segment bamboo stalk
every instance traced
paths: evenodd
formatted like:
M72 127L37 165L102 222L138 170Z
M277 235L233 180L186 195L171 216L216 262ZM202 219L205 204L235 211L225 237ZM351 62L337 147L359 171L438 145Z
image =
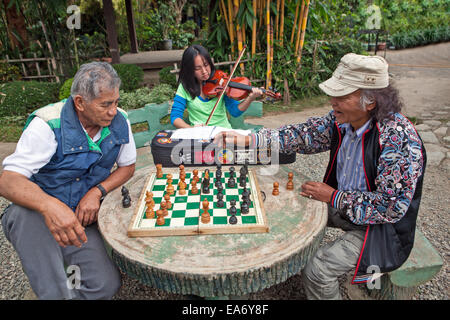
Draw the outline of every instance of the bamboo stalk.
M297 3L295 15L294 22L293 24L291 36L290 43L293 44L294 42L293 43L296 28L298 16L299 6L300 2L299 1L301 0L296 0L298 1Z
M301 33L301 28L304 15L305 5L305 0L302 0L302 4L299 17L297 29L297 35L296 40L295 51L298 52L299 48Z
M230 28L229 21L227 13L224 2L224 0L220 0L220 6L219 4L221 15L225 16L224 17L228 33L230 36Z
M281 40L280 45L282 48L284 40L283 34L284 30L284 13L285 1L283 0L281 0L281 12L280 27L280 31L279 40Z
M236 20L236 32L238 44L238 51L241 52L243 48L242 35L242 30L240 25ZM239 0L233 0L234 10L234 19L238 18L237 17L237 14L239 10ZM244 66L242 62L240 65L241 72L243 73L244 71Z
M251 54L253 58L256 52L256 32L257 16L256 18L257 10L257 0L252 0L253 10L254 14L252 26L252 45Z
M273 61L274 53L273 55L274 45L274 31L273 22L271 18L270 21L270 70L271 68L270 76L270 80L269 78L270 83L269 90L272 85L272 78L273 72L272 74Z
M228 11L230 26L230 32L231 50L233 57L235 52L234 47L234 29L233 20L235 19L231 18L234 16L232 7L231 0L229 0L227 1L228 7Z
M279 17L280 1L281 0L277 0L276 12L275 23L275 37L277 41L278 39L278 31Z
M310 0L306 0L307 2L305 11L303 19L302 27L302 31L300 43L299 52L297 57L298 67L299 69L302 55L302 51L304 43L304 41L306 30L307 21L309 8Z

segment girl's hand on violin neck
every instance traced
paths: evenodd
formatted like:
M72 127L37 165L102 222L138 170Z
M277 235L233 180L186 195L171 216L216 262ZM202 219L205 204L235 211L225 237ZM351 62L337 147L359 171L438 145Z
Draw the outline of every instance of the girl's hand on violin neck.
M221 132L214 137L213 143L217 144L220 148L226 145L230 146L234 145L241 146L248 146L250 143L250 137L239 134L232 131L227 131L225 132Z
M248 98L253 101L257 99L259 97L263 95L263 91L259 88L254 87L249 95L249 97Z

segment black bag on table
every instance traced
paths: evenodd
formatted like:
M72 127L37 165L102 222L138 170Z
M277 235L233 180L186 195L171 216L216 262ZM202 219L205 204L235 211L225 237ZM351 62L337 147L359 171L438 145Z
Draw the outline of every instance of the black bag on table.
M295 162L296 158L295 152L290 154L280 153L272 157L270 149L252 149L234 146L233 150L220 148L209 140L199 140L189 139L171 140L172 130L163 130L156 134L151 143L151 150L153 158L155 164L162 164L163 167L175 167L181 164L185 166L212 166L217 164L228 165L235 165L244 164L247 159L249 165L268 165L272 163L278 162L278 164L286 164Z

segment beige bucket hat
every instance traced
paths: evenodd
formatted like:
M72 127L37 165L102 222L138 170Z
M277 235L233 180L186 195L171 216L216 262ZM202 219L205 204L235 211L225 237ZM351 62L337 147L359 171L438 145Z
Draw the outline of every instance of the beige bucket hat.
M388 64L385 59L379 56L366 56L349 53L342 57L339 64L333 74L331 78L319 84L320 89L330 96L337 97L344 96L353 92L359 89L375 89L386 88L389 84Z

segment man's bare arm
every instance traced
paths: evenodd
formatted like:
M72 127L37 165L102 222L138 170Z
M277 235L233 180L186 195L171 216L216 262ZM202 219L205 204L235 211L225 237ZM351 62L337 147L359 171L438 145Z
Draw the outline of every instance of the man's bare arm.
M0 195L16 204L38 212L42 214L45 220L47 226L57 242L62 246L73 245L80 247L82 242L86 242L87 238L83 228L76 218L75 214L68 206L58 199L47 194L36 184L23 175L12 171L5 170L0 177Z
M90 224L97 220L97 216L100 206L101 191L96 187L92 187L80 201L75 211L79 221L85 226ZM103 187L108 193L120 186L130 179L133 175L135 170L135 164L133 164L128 166L120 167L113 171L110 176L101 183Z

